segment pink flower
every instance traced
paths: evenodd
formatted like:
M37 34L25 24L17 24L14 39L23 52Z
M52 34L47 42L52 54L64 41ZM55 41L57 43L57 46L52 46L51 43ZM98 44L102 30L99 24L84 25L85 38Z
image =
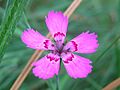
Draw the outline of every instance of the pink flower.
M55 42L53 44L51 40L43 36L38 32L32 29L28 29L23 32L21 38L24 43L30 48L40 50L49 50L50 52L50 53L39 60L33 63L34 68L33 69L33 74L37 77L44 79L48 79L53 77L54 75L58 75L60 67L60 58L62 58L62 61L69 76L73 78L85 78L92 70L91 62L89 59L73 54L73 52L81 53L85 54L94 53L98 47L99 46L97 38L97 35L94 33L89 33L89 31L83 33L74 38L69 42L65 45L64 40L65 39L68 25L68 18L65 16L64 16L62 12L58 12L50 11L45 19L45 21L49 31L54 39Z

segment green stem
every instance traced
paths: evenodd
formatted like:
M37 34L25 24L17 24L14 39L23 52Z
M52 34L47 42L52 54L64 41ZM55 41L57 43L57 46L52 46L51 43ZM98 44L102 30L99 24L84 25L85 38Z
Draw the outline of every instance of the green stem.
M28 20L24 12L23 13L24 19L26 24L29 29L31 28L30 23L29 25Z
M120 76L120 71L119 73L120 69L120 53L119 46L118 42L119 44L118 40L115 44L115 51L116 55L115 53L116 57L116 69L118 74L117 74L119 78Z
M59 85L59 75L60 74L56 75L56 90L60 90ZM61 68L62 57L61 59L60 57L60 68ZM60 71L60 69L58 70Z
M60 76L56 75L56 90L60 90L59 87L59 77Z

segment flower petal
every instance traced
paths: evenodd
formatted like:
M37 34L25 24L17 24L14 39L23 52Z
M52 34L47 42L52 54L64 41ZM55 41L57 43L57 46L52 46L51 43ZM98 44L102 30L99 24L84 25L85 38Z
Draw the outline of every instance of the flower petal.
M63 62L69 76L76 79L77 78L86 78L88 75L92 70L92 66L90 65L91 61L88 59L77 55L71 54L73 53L70 53L62 55Z
M98 45L97 35L94 33L89 33L89 31L85 32L84 32L70 41L71 42L68 42L64 48L64 50L68 50L72 52L85 53L92 53L96 52L97 47L98 49L99 43Z
M27 47L35 49L44 50L54 50L54 46L50 40L43 36L38 32L33 30L34 29L29 29L25 30L22 34L21 38L23 42L27 45Z
M47 26L55 41L61 41L63 44L66 35L68 23L68 18L65 16L64 15L62 12L58 12L50 11L48 14L48 15L45 20Z
M60 66L60 59L58 55L55 55L51 53L47 55L41 59L33 63L33 66L35 66L33 69L33 73L36 77L44 79L48 79L53 77L54 75L58 75L59 70Z

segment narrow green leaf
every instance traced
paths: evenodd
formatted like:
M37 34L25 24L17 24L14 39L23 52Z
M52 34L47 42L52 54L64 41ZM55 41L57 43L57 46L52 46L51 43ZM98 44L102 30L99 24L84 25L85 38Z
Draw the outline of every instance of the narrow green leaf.
M11 3L6 9L5 15L4 15L0 30L0 59L3 57L5 50L6 47L10 41L10 40L12 37L16 27L16 25L20 19L20 17L22 14L24 8L23 8L26 4L28 0L13 0L13 2L11 2Z
M118 40L115 44L115 48L116 60L116 68L118 77L120 77L120 53L119 46L118 42L119 44Z

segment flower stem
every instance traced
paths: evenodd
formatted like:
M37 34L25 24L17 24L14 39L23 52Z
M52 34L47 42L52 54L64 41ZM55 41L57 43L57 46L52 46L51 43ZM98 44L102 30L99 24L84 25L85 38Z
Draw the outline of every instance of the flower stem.
M59 75L60 74L56 75L56 90L60 90L59 85ZM60 58L60 67L59 71L60 71L61 67L62 58Z
M59 87L59 77L60 76L56 75L56 90L60 90Z
M26 23L28 28L30 29L31 27L29 23L28 24L28 20L25 14L25 12L23 12L24 19Z

